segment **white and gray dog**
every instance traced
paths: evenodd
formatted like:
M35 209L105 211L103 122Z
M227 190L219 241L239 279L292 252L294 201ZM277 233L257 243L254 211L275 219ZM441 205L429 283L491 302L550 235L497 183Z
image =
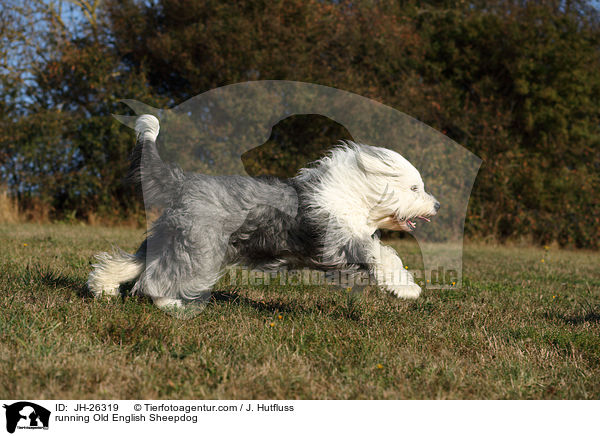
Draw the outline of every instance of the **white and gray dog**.
M188 173L160 159L156 145L160 122L153 116L145 114L136 120L137 143L132 164L138 182L142 181L146 203L161 207L164 211L152 226L145 241L134 255L120 251L98 254L87 284L94 295L118 295L120 284L136 281L131 292L150 296L158 307L177 308L204 298L229 265L241 264L260 269L301 267L366 276L379 286L402 298L418 298L421 289L393 249L380 243L377 229L412 231L418 218L428 221L439 209L440 203L425 190L421 175L406 159L391 150L348 142L331 150L328 155L301 171L292 179L256 178L244 176L213 176Z

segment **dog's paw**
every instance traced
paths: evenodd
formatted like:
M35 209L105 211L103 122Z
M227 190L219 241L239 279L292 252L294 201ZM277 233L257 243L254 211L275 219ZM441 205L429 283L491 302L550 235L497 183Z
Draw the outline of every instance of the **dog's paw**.
M410 299L414 299L418 298L422 291L421 287L413 282L412 284L387 286L386 288L394 295L399 298Z
M155 305L166 313L179 319L190 319L198 315L206 307L207 301L200 301L185 302L180 299L165 297L151 297Z
M120 296L119 284L109 283L105 283L100 280L92 274L91 274L89 279L87 283L87 286L90 292L95 298L110 297Z
M152 297L154 304L158 307L162 309L178 309L184 307L184 302L180 299L173 298L167 297Z
M94 289L88 287L95 298L109 297L113 297L120 296L120 292L118 284L116 287L102 289L98 290Z

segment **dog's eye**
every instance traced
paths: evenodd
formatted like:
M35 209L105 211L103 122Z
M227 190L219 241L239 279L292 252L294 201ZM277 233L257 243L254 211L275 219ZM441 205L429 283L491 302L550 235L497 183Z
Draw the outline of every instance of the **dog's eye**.
M413 185L412 187L411 185L411 190L414 192L418 192L418 187L417 185Z

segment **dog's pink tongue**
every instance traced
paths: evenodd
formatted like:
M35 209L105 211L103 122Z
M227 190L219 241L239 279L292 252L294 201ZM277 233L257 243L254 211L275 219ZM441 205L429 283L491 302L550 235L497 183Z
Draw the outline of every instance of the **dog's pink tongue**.
M427 222L430 222L430 219L426 218L428 217L421 216L419 216L417 217Z

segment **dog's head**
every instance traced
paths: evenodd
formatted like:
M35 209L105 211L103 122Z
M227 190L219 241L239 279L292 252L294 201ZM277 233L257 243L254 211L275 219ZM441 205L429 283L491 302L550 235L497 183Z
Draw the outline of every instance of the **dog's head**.
M420 219L428 222L438 211L440 204L432 195L426 192L423 181L419 172L411 163L399 154L388 149L363 145L353 145L353 149L356 154L356 160L358 168L364 175L365 185L369 191L368 200L370 206L369 221L371 225L384 229L411 231L416 228L416 222Z
M372 233L376 228L385 229L411 231L415 229L417 220L429 221L431 216L436 214L440 206L439 202L425 190L423 181L419 173L411 163L399 154L388 149L353 143L348 141L330 151L328 155L307 168L302 169L295 180L311 193L307 200L312 213L322 213L338 223L343 222L352 228L354 233Z

